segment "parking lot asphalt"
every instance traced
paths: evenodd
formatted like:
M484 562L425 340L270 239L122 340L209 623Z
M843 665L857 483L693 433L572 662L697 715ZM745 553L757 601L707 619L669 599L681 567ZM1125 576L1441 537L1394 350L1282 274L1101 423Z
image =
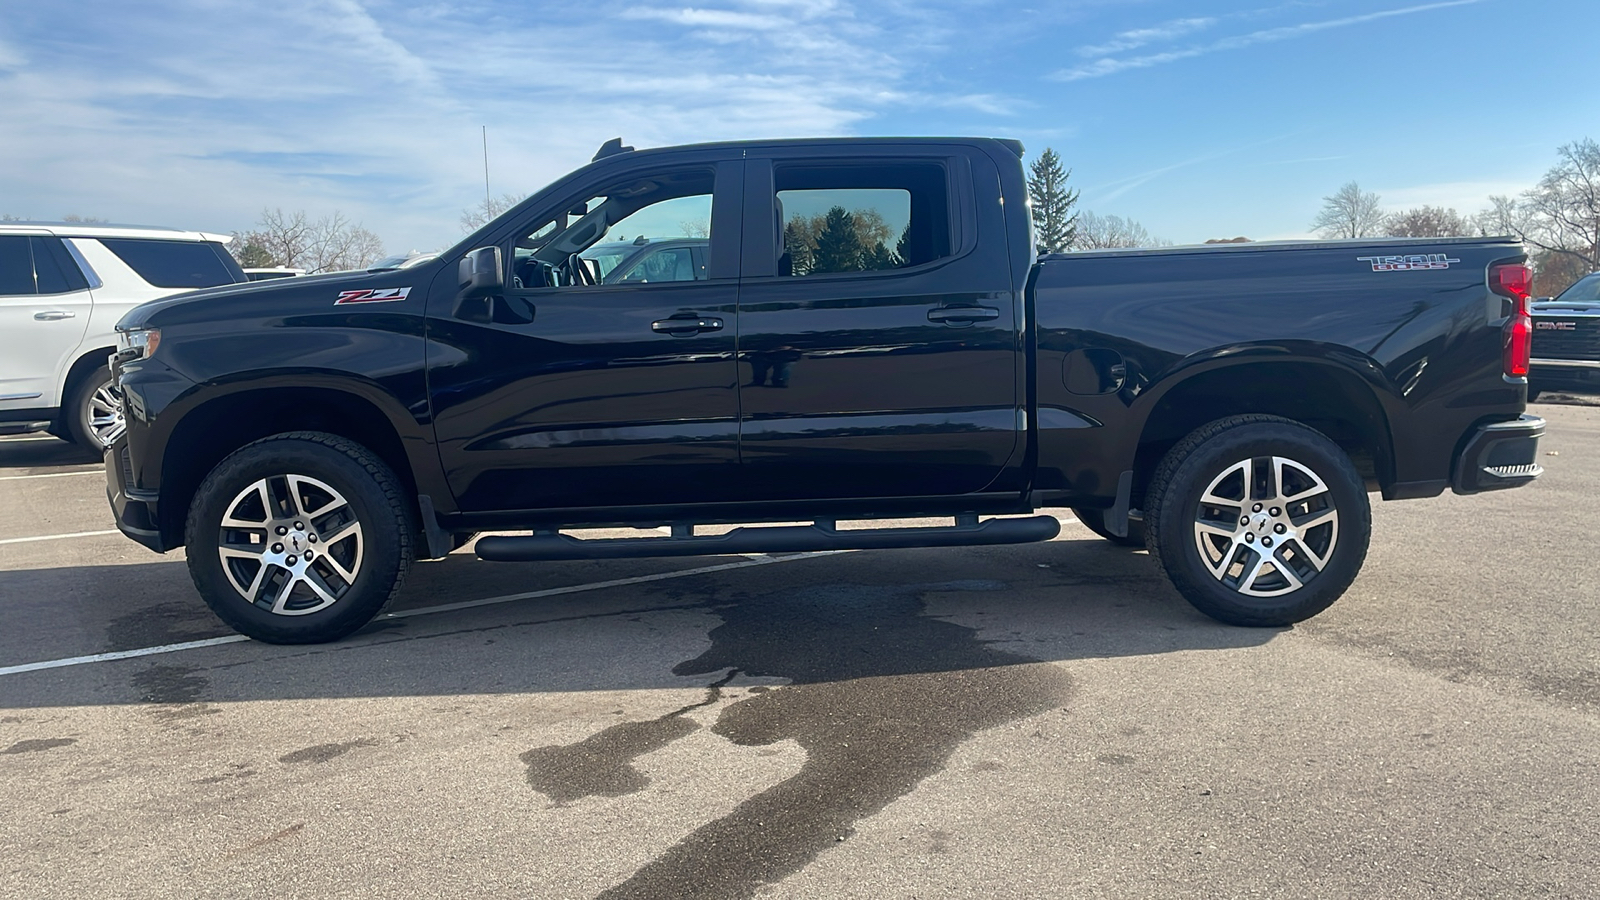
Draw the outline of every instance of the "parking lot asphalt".
M1060 539L1016 547L512 565L476 562L468 551L416 566L392 614L338 645L282 648L233 639L194 594L180 551L160 557L113 533L97 459L49 438L0 441L0 897L713 897L1594 897L1600 854L1600 547L1593 507L1600 485L1600 406L1544 403L1543 479L1520 491L1374 505L1374 541L1362 576L1329 612L1291 629L1231 629L1197 614L1167 584L1148 555L1101 542L1063 511Z

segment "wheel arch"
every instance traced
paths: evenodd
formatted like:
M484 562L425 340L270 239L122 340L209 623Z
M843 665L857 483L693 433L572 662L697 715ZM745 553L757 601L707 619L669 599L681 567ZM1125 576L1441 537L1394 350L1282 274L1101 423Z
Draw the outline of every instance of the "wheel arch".
M56 429L66 429L70 413L68 406L75 390L82 381L101 366L107 365L109 356L117 351L113 345L80 352L68 368L62 381L60 397L59 410L55 424Z
M258 379L191 401L181 412L164 441L161 455L159 525L165 538L174 546L183 543L184 522L199 484L219 462L237 449L262 438L294 431L324 432L354 441L378 455L400 480L415 516L418 493L434 489L426 463L432 448L424 431L393 397L376 384L351 385L348 376L326 382L303 377Z
M1350 456L1369 488L1386 488L1395 481L1394 445L1386 396L1394 396L1376 363L1341 347L1337 354L1351 359L1335 361L1331 356L1216 353L1189 364L1140 398L1145 411L1134 453L1134 496L1139 498L1157 464L1172 446L1198 427L1224 417L1243 414L1275 415L1301 422L1325 434Z

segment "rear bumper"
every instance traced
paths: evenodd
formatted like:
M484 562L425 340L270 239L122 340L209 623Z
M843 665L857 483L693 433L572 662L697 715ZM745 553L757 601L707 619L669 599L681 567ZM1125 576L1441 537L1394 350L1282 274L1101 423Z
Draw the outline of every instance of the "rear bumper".
M1519 419L1479 426L1465 444L1455 462L1452 489L1459 494L1470 494L1519 487L1535 480L1544 471L1537 463L1537 445L1544 432L1545 423L1542 418L1524 414Z
M1537 390L1558 390L1564 388L1580 391L1592 391L1600 389L1600 360L1553 358L1535 358L1530 361L1529 385Z
M156 552L163 553L173 548L164 542L158 524L157 508L158 494L152 491L141 491L129 487L131 471L127 441L124 437L106 450L104 457L107 476L107 494L118 529L128 537Z

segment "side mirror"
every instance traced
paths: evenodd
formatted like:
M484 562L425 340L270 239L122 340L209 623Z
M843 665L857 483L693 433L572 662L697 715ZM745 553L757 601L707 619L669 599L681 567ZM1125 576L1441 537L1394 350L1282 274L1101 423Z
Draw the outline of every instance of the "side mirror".
M459 263L458 272L461 299L486 296L499 292L505 285L501 251L499 247L482 247L469 252Z

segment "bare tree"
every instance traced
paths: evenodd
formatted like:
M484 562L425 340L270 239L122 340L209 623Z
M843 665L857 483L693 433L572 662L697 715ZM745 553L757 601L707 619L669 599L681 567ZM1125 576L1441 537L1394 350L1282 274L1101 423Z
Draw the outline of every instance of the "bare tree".
M1424 205L1390 215L1385 222L1384 230L1388 236L1425 238L1434 237L1468 236L1474 232L1473 223L1452 209Z
M1490 196L1490 208L1478 214L1474 221L1480 234L1505 235L1517 237L1530 246L1537 294L1554 295L1581 277L1600 268L1600 144L1587 138L1558 148L1559 159L1534 188L1515 198L1502 195Z
M464 230L468 232L475 231L522 201L526 197L506 192L498 198L491 199L486 196L482 202L461 211L460 222Z
M1600 145L1590 138L1559 147L1559 162L1546 173L1537 186L1523 195L1522 201L1538 225L1525 236L1528 241L1553 256L1569 258L1574 265L1592 271L1600 268Z
M1333 194L1324 198L1324 206L1311 223L1311 228L1326 238L1359 238L1376 236L1382 231L1385 217L1381 207L1380 197L1375 193L1362 192L1357 182L1352 181L1346 184Z
M302 268L311 273L363 268L383 255L382 241L374 233L351 221L339 210L313 222L303 210L286 213L281 209L263 209L256 230L236 234L229 248L241 264Z
M1138 222L1115 215L1102 216L1091 211L1086 210L1077 215L1075 249L1087 250L1169 246L1170 242L1153 236Z

